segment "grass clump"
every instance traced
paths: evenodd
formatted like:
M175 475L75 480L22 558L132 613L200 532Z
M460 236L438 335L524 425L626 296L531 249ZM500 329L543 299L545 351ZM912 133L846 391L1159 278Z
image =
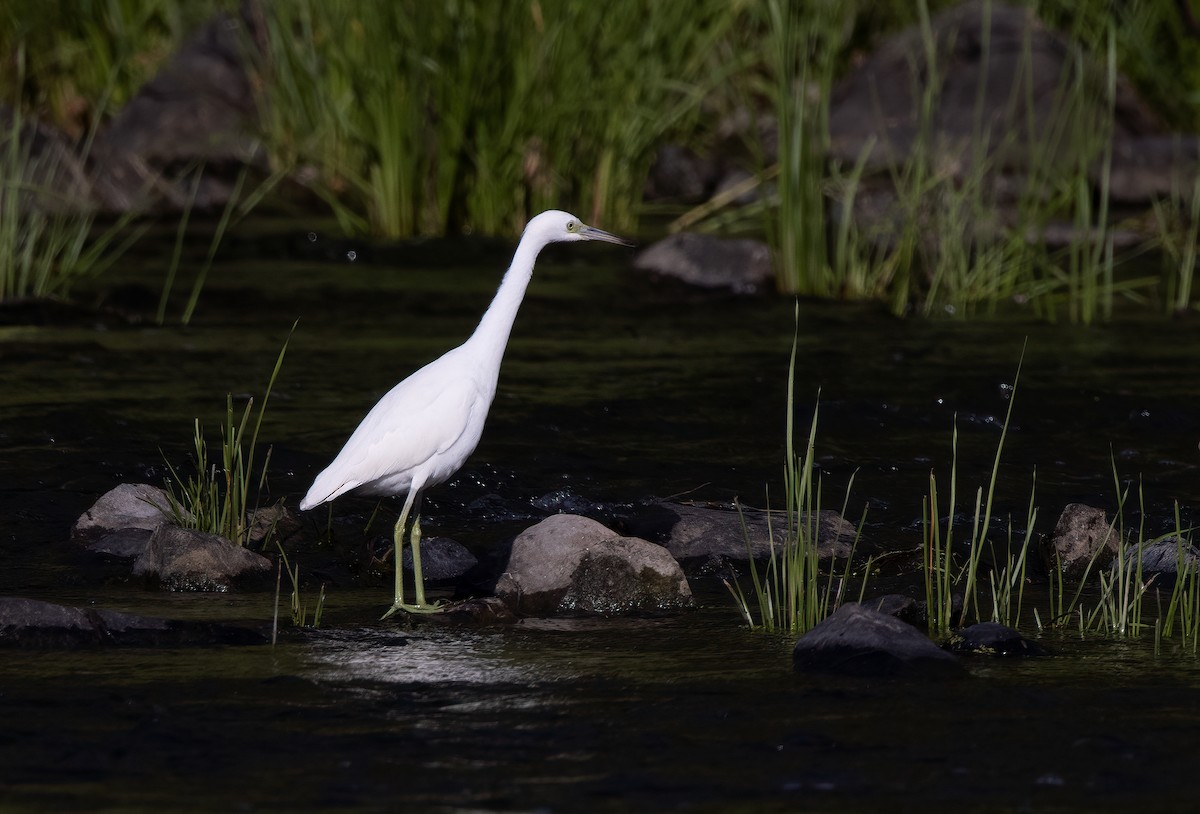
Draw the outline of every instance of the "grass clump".
M944 636L954 627L965 625L972 614L975 621L986 621L980 610L979 593L981 587L980 570L986 547L991 549L993 563L999 562L988 540L1001 458L1011 420L1020 373L1019 363L1013 386L1009 392L1008 405L987 485L977 488L974 498L971 529L965 560L956 560L953 552L954 528L957 506L958 468L958 425L953 430L950 480L944 533L942 529L936 476L930 472L929 494L923 503L923 535L922 558L928 624L931 635ZM1000 567L994 565L986 580L992 595L990 620L1015 625L1020 615L1029 541L1037 511L1031 494L1023 542L1018 552L1012 551L1013 529L1009 523L1008 553ZM961 596L961 609L955 614L955 595Z
M821 476L815 472L815 443L819 409L815 408L802 457L796 454L794 431L794 398L796 343L794 338L788 378L786 433L787 456L784 485L786 500L784 523L778 538L768 516L769 556L764 566L757 562L744 523L752 592L749 597L736 579L724 581L740 614L750 628L783 633L803 633L819 623L845 600L851 582L853 557L866 515L860 519L852 546L840 574L835 561L831 561L827 575L820 572L819 515L821 503ZM871 570L871 559L864 566L859 600L865 590ZM848 483L842 511L844 515L854 477Z
M185 478L168 462L169 476L165 483L172 520L179 526L220 535L238 545L248 545L253 527L253 515L265 486L271 453L269 447L256 477L255 458L258 447L258 437L271 391L281 368L291 336L290 331L278 355L264 394L263 399L251 426L254 398L248 400L238 419L235 414L232 395L227 396L225 421L221 428L221 462L209 462L207 442L198 418L194 423L194 473Z

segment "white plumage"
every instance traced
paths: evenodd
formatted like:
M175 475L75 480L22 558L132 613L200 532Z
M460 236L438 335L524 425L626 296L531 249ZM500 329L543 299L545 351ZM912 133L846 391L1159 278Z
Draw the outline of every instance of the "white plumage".
M406 499L394 532L396 580L396 599L385 617L399 610L422 611L434 609L425 602L420 562L419 508L421 492L450 478L477 447L496 388L502 358L515 317L531 277L534 263L542 248L553 242L596 240L631 245L620 237L588 226L569 213L553 210L536 215L527 225L510 266L492 302L469 340L411 374L381 398L357 427L333 462L318 475L299 507L305 511L349 493L384 496L406 494ZM412 534L416 602L412 606L403 602L402 553L404 526L415 505L416 511Z

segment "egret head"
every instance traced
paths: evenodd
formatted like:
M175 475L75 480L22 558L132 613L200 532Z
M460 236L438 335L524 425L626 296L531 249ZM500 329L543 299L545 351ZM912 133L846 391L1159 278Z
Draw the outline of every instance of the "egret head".
M563 211L549 210L538 215L529 222L526 228L526 234L540 234L546 242L560 242L590 240L609 242L625 246L634 246L632 242L610 233L587 225L574 215Z

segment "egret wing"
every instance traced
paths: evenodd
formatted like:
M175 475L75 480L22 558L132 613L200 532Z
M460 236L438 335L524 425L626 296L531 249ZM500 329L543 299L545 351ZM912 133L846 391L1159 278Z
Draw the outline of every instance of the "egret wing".
M449 361L444 356L398 384L377 403L358 426L336 458L317 478L302 505L314 506L359 487L385 479L401 483L412 470L450 448L481 419L479 402L485 398L473 377L447 374L437 363ZM482 411L485 417L488 405L483 404Z

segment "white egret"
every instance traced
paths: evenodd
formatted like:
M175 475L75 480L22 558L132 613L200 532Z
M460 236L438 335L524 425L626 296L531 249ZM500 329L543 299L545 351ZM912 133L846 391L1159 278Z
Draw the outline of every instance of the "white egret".
M622 238L586 225L569 213L552 210L541 213L528 223L509 267L492 302L469 340L399 382L370 410L330 465L318 475L299 507L306 511L348 493L379 496L407 495L394 531L395 599L384 619L397 611L424 612L438 609L426 603L420 559L420 504L423 491L448 479L462 466L478 444L496 388L503 355L518 309L528 287L537 255L549 243L591 240L633 245ZM415 584L415 605L404 602L402 556L404 531L410 512L414 517L411 535Z

